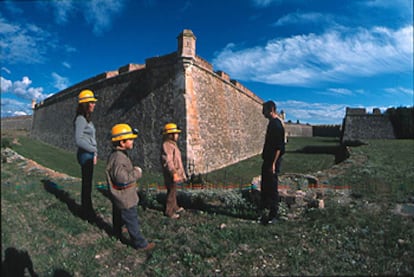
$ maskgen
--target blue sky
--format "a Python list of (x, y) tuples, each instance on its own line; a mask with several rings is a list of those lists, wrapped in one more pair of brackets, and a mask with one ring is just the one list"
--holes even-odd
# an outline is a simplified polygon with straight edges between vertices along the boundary
[(413, 82), (413, 0), (346, 0), (178, 0), (113, 0), (63, 1), (4, 1), (0, 2), (1, 90), (1, 117), (31, 114), (31, 100), (35, 97), (39, 101), (79, 82), (104, 72), (114, 70), (128, 63), (144, 64), (147, 58), (169, 54), (177, 49), (177, 35), (184, 29), (191, 29), (197, 38), (196, 51), (198, 55), (213, 64), (214, 70), (222, 70), (251, 90), (264, 100), (275, 100), (279, 110), (284, 110), (289, 121), (314, 124), (341, 124), (346, 107), (364, 107), (371, 113), (373, 108), (405, 107), (414, 105)]

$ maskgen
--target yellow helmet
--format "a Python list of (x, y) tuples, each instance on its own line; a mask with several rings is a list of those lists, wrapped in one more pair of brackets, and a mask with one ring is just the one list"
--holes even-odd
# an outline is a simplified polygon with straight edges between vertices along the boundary
[(87, 89), (81, 91), (78, 97), (78, 103), (96, 102), (97, 100), (94, 95), (94, 94), (91, 90)]
[(128, 124), (117, 124), (112, 127), (112, 141), (119, 141), (129, 139), (133, 139), (137, 138), (138, 135), (136, 134), (138, 133), (136, 129), (132, 129)]
[(164, 127), (163, 133), (164, 135), (166, 134), (177, 133), (181, 133), (181, 130), (178, 129), (176, 124), (174, 123), (167, 123)]

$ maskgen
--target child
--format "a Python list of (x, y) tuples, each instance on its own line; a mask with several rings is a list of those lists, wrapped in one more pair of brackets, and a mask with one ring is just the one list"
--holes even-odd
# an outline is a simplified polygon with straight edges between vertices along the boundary
[(149, 250), (155, 247), (155, 243), (148, 243), (146, 239), (141, 235), (137, 211), (137, 205), (139, 200), (137, 192), (136, 182), (142, 175), (142, 170), (138, 166), (134, 166), (128, 156), (127, 151), (133, 148), (134, 139), (137, 138), (137, 132), (131, 128), (128, 124), (116, 124), (112, 129), (112, 134), (113, 150), (108, 159), (106, 169), (106, 176), (110, 192), (112, 196), (113, 210), (113, 223), (114, 233), (119, 239), (121, 235), (122, 222), (126, 225), (127, 229), (132, 241), (133, 247), (137, 249)]
[(167, 196), (165, 208), (165, 215), (173, 219), (177, 219), (180, 217), (179, 213), (185, 210), (183, 208), (178, 206), (176, 196), (176, 188), (177, 184), (184, 182), (186, 180), (186, 176), (184, 170), (181, 157), (181, 153), (177, 145), (178, 138), (181, 131), (178, 129), (176, 124), (172, 123), (169, 123), (164, 126), (163, 135), (163, 142), (161, 152), (161, 162), (163, 170), (164, 181), (167, 188)]

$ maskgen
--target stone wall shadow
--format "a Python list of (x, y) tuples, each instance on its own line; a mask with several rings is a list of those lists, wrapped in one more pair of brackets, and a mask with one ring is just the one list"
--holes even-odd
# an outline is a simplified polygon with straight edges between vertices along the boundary
[[(71, 198), (69, 193), (59, 188), (57, 184), (49, 180), (43, 179), (45, 180), (40, 180), (43, 184), (46, 191), (52, 194), (58, 199), (67, 205), (70, 212), (77, 217), (84, 219), (82, 213), (82, 209), (81, 205), (77, 204), (75, 200)], [(114, 235), (113, 234), (112, 226), (105, 222), (102, 218), (95, 214), (92, 218), (87, 218), (88, 222), (94, 224), (99, 228), (104, 231), (110, 236)]]
[(142, 103), (143, 99), (145, 99), (155, 88), (151, 88), (147, 81), (147, 75), (143, 72), (138, 71), (129, 74), (134, 74), (135, 76), (131, 82), (124, 88), (116, 93), (116, 98), (106, 111), (105, 115), (110, 115), (116, 113), (121, 112), (121, 116), (125, 116), (135, 106)]
[(295, 151), (293, 151), (297, 153), (314, 154), (330, 154), (335, 156), (335, 164), (341, 163), (345, 160), (350, 157), (350, 153), (345, 145), (331, 146), (320, 146), (314, 145), (316, 146), (306, 146), (301, 149)]

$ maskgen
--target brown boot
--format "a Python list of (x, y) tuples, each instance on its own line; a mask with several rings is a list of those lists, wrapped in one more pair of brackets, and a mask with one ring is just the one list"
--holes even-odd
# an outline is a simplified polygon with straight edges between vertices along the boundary
[(155, 247), (155, 243), (153, 242), (149, 242), (151, 243), (148, 243), (146, 247), (142, 248), (141, 249), (141, 250), (146, 251), (148, 251), (154, 248)]

